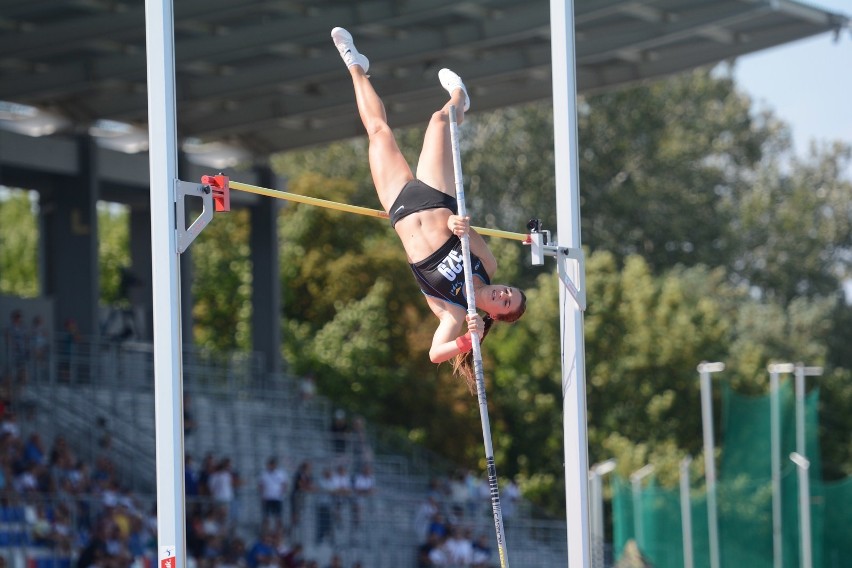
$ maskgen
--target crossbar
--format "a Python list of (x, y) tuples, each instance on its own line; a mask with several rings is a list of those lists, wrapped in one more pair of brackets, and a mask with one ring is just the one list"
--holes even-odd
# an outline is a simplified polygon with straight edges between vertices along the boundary
[[(236, 190), (319, 207), (367, 216), (388, 219), (388, 214), (384, 211), (347, 204), (340, 203), (328, 200), (300, 195), (284, 191), (261, 187), (233, 181), (229, 181), (229, 187)], [(521, 241), (526, 242), (529, 235), (494, 229), (479, 227), (473, 227), (479, 234), (487, 236)]]

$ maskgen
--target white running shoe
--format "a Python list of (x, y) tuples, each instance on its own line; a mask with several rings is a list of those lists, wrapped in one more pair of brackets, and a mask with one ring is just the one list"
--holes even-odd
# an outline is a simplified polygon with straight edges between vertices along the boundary
[(464, 93), (465, 97), (464, 110), (467, 111), (470, 107), (470, 98), (464, 84), (459, 76), (455, 73), (447, 68), (444, 68), (439, 71), (438, 75), (440, 83), (448, 92), (451, 96), (456, 89), (461, 89)]
[(368, 70), (369, 66), (369, 61), (366, 56), (358, 52), (354, 45), (354, 41), (352, 35), (346, 30), (340, 27), (336, 27), (330, 32), (335, 46), (338, 50), (344, 62), (348, 68), (354, 65), (360, 66), (366, 74)]

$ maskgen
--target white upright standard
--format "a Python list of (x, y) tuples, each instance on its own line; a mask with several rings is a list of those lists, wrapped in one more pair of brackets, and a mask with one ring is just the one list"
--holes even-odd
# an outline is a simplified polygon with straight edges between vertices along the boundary
[[(566, 512), (569, 567), (574, 568), (589, 568), (591, 563), (588, 485), (588, 454), (583, 316), (581, 306), (571, 299), (565, 287), (560, 286), (560, 301), (562, 352), (562, 371), (564, 458), (566, 493)], [(578, 136), (577, 131), (574, 6), (573, 0), (550, 0), (553, 99), (557, 230), (560, 246), (576, 250), (581, 250), (578, 160)], [(581, 282), (584, 269), (582, 261), (575, 264), (574, 282)]]
[(148, 97), (153, 310), (154, 322), (154, 363), (157, 493), (158, 568), (184, 568), (186, 564), (184, 492), (182, 375), (180, 309), (180, 276), (176, 229), (175, 206), (177, 163), (174, 57), (173, 13), (171, 0), (146, 0), (147, 83)]
[(702, 417), (706, 489), (710, 568), (720, 568), (720, 550), (718, 532), (717, 499), (714, 439), (712, 401), (712, 385), (711, 374), (723, 371), (725, 367), (723, 363), (717, 362), (711, 363), (703, 362), (698, 365), (697, 369), (700, 375), (700, 385)]
[(767, 366), (770, 376), (770, 431), (771, 457), (773, 540), (773, 568), (783, 568), (783, 537), (781, 463), (781, 422), (779, 373), (793, 373), (794, 365), (790, 363), (778, 363)]

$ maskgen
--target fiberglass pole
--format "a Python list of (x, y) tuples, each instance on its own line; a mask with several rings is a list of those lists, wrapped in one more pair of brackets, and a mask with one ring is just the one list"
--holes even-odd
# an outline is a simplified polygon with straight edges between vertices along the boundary
[[(494, 456), (491, 437), (482, 361), (480, 339), (477, 334), (471, 334), (477, 391), (487, 465), (487, 472), (493, 512), (498, 550), (501, 568), (509, 568), (508, 559), (506, 550), (505, 537)], [(456, 195), (459, 215), (467, 216), (464, 192), (459, 143), (459, 136), (455, 106), (449, 106), (451, 146), (452, 145)], [(472, 316), (477, 314), (474, 295), (473, 276), (470, 265), (470, 252), (469, 235), (464, 235), (461, 239), (464, 262), (465, 291), (468, 307), (467, 313)]]

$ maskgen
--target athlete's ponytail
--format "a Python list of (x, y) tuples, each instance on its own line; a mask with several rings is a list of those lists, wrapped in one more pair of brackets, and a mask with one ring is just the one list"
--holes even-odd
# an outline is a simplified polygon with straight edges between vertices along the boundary
[[(471, 394), (476, 396), (476, 377), (473, 358), (473, 350), (457, 354), (453, 361), (453, 372), (457, 375), (465, 380)], [(486, 314), (483, 318), (484, 325), (482, 337), (480, 339), (481, 344), (487, 335), (495, 320), (491, 316)]]

